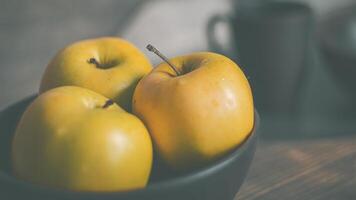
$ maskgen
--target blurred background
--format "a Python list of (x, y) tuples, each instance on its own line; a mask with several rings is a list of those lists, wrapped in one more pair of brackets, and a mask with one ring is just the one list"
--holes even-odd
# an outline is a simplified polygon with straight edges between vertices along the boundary
[(155, 65), (161, 61), (145, 50), (145, 46), (150, 42), (168, 57), (199, 51), (213, 51), (225, 54), (238, 63), (248, 76), (254, 92), (256, 106), (262, 117), (261, 139), (252, 168), (244, 185), (235, 199), (356, 199), (356, 136), (356, 2), (352, 0), (281, 0), (277, 1), (267, 0), (88, 0), (67, 1), (39, 0), (21, 1), (17, 0), (1, 0), (0, 15), (0, 110), (38, 91), (39, 82), (46, 65), (58, 50), (75, 41), (88, 38), (103, 36), (120, 36), (132, 42), (150, 58)]

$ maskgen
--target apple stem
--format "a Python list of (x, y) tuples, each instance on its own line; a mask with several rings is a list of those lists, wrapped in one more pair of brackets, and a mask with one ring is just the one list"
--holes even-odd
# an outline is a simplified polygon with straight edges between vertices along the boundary
[(100, 63), (94, 58), (90, 58), (88, 61), (88, 63), (93, 64), (95, 64), (97, 68), (101, 68), (102, 67)]
[(105, 109), (114, 104), (114, 101), (110, 99), (109, 100), (108, 99), (102, 107), (103, 108)]
[(177, 68), (177, 67), (172, 64), (168, 59), (167, 57), (166, 57), (159, 51), (153, 46), (150, 44), (149, 43), (146, 47), (148, 50), (154, 53), (158, 56), (170, 66), (175, 72), (179, 77), (180, 73)]

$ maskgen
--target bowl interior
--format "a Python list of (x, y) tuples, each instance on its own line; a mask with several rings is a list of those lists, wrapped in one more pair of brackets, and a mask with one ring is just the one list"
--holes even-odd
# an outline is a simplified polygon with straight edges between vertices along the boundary
[[(230, 164), (250, 149), (255, 149), (250, 147), (255, 145), (256, 135), (256, 129), (259, 125), (259, 117), (256, 111), (255, 113), (255, 121), (254, 128), (249, 137), (237, 148), (227, 155), (210, 164), (205, 167), (185, 172), (178, 172), (170, 170), (161, 160), (155, 158), (148, 186), (146, 188), (133, 191), (129, 191), (126, 193), (137, 192), (158, 191), (165, 188), (167, 189), (184, 185), (194, 180), (203, 179), (204, 177), (223, 169), (225, 166)], [(36, 96), (32, 96), (15, 104), (0, 112), (0, 192), (2, 181), (6, 182), (26, 188), (29, 190), (37, 191), (47, 193), (65, 193), (69, 194), (82, 195), (86, 196), (88, 192), (77, 192), (65, 191), (32, 184), (21, 180), (19, 180), (12, 176), (10, 152), (12, 137), (19, 119), (26, 108), (33, 100)], [(118, 192), (112, 192), (108, 195), (113, 195)]]

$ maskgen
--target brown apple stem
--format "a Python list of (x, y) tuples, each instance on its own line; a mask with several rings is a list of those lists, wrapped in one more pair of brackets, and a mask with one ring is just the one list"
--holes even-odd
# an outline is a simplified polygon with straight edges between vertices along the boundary
[(167, 57), (166, 57), (159, 51), (153, 46), (150, 44), (149, 43), (146, 47), (148, 50), (154, 53), (158, 56), (170, 66), (175, 72), (179, 77), (180, 73), (181, 72), (179, 72), (177, 67), (172, 64), (168, 59)]
[(108, 99), (102, 107), (104, 109), (105, 109), (114, 104), (114, 101), (110, 99), (109, 100)]
[(88, 61), (88, 63), (93, 64), (95, 64), (97, 68), (101, 68), (102, 67), (100, 63), (94, 58), (90, 58)]

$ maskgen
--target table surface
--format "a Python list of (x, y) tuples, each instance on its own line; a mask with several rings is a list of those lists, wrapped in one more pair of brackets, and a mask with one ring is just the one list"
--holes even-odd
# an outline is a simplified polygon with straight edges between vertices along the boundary
[[(16, 0), (4, 4), (0, 9), (0, 41), (2, 45), (0, 52), (1, 63), (0, 84), (0, 109), (37, 91), (40, 78), (48, 62), (57, 50), (69, 43), (81, 39), (105, 35), (119, 35), (133, 42), (142, 50), (148, 42), (153, 44), (165, 53), (168, 57), (193, 51), (209, 50), (206, 40), (205, 26), (208, 18), (215, 13), (227, 12), (230, 6), (229, 1), (205, 1), (200, 0), (184, 1), (173, 0), (169, 1), (149, 1), (138, 7), (136, 3), (141, 1), (117, 1), (111, 0), (95, 1), (81, 0), (70, 4), (59, 1), (55, 3), (44, 0), (24, 3)], [(254, 161), (247, 178), (236, 198), (249, 200), (256, 199), (339, 199), (343, 200), (356, 199), (356, 132), (353, 125), (355, 121), (354, 115), (350, 115), (351, 122), (334, 125), (330, 125), (337, 117), (346, 113), (352, 102), (341, 94), (335, 92), (330, 95), (327, 91), (338, 91), (337, 87), (328, 83), (328, 76), (320, 71), (321, 75), (312, 80), (314, 87), (306, 91), (307, 100), (303, 109), (310, 112), (306, 121), (317, 126), (312, 126), (302, 129), (305, 137), (282, 137), (264, 137), (260, 140)], [(316, 96), (332, 100), (320, 106)], [(289, 133), (287, 125), (284, 135), (294, 135), (299, 133), (292, 129)], [(336, 2), (313, 0), (314, 5), (325, 5), (321, 2)], [(150, 54), (146, 54), (156, 64), (159, 60)], [(331, 136), (321, 134), (327, 131), (335, 133)], [(318, 84), (328, 86), (320, 89)], [(336, 134), (339, 132), (347, 132), (347, 134)], [(263, 128), (260, 134), (265, 134)], [(333, 7), (328, 4), (325, 8)], [(134, 12), (136, 16), (130, 17)], [(203, 1), (205, 7), (201, 7)], [(311, 138), (309, 134), (315, 134)]]
[(296, 140), (264, 140), (260, 141), (251, 169), (245, 182), (235, 199), (244, 200), (256, 199), (267, 200), (285, 199), (294, 200), (300, 199), (327, 200), (347, 200), (356, 199), (356, 135), (331, 138)]

